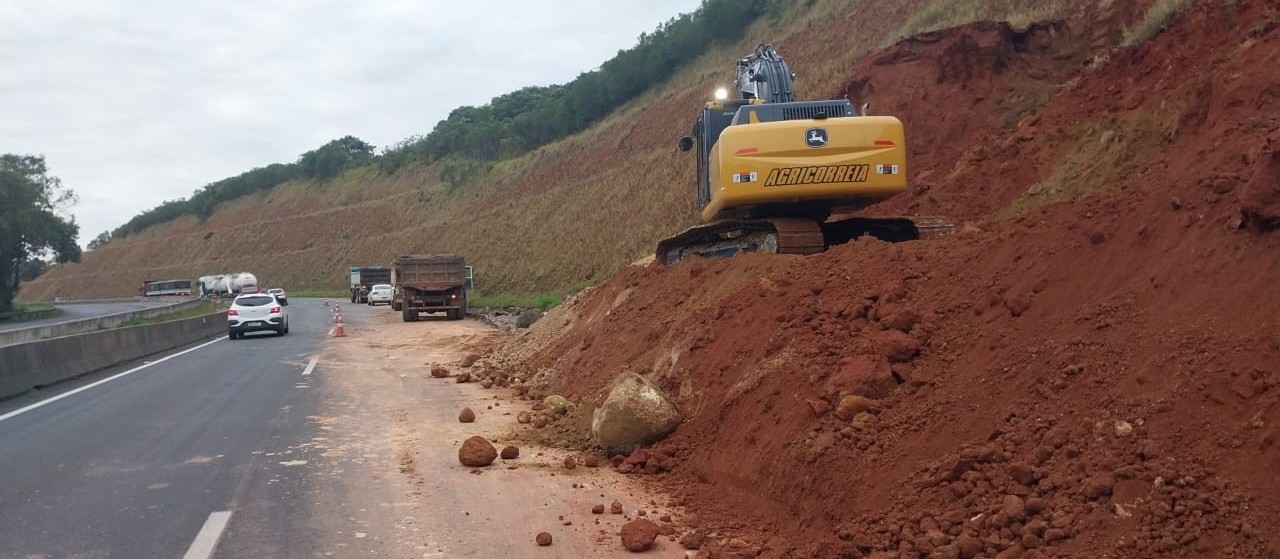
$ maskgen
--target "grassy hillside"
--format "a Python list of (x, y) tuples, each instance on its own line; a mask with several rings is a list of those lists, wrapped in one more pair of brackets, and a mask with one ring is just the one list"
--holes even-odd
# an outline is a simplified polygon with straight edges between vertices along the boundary
[[(604, 277), (627, 263), (648, 255), (657, 240), (695, 222), (692, 157), (674, 150), (675, 141), (688, 131), (697, 109), (715, 87), (732, 82), (732, 61), (761, 42), (773, 42), (790, 61), (803, 99), (843, 96), (850, 69), (869, 51), (891, 44), (903, 36), (980, 19), (1012, 20), (1021, 26), (1032, 20), (1063, 15), (1071, 3), (999, 1), (921, 0), (894, 2), (815, 0), (796, 4), (759, 20), (739, 43), (715, 48), (668, 81), (581, 133), (518, 158), (480, 167), (447, 184), (439, 178), (447, 163), (407, 167), (387, 176), (368, 166), (325, 182), (296, 181), (224, 204), (202, 224), (191, 215), (112, 242), (85, 255), (83, 263), (61, 267), (24, 287), (24, 299), (128, 295), (143, 278), (189, 277), (234, 270), (252, 270), (265, 283), (304, 290), (342, 287), (349, 263), (384, 263), (405, 252), (458, 252), (477, 266), (478, 284), (483, 292), (548, 292)], [(891, 105), (893, 91), (884, 90), (871, 100), (873, 107)]]

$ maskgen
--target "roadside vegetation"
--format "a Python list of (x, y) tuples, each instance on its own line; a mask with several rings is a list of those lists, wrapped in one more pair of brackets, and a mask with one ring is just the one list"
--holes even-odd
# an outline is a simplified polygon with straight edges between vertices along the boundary
[(975, 21), (1007, 21), (1014, 29), (1022, 29), (1034, 23), (1052, 19), (1059, 16), (1071, 2), (1064, 0), (941, 0), (933, 3), (927, 7), (916, 12), (899, 27), (894, 34), (898, 38), (905, 38), (918, 34), (953, 27)]
[(129, 327), (166, 322), (218, 313), (226, 310), (226, 305), (216, 301), (203, 301), (201, 304), (178, 311), (147, 317), (133, 317), (123, 322), (120, 327)]
[(12, 310), (5, 312), (0, 312), (0, 321), (7, 323), (18, 322), (53, 317), (58, 316), (62, 314), (62, 310), (47, 304), (37, 303), (23, 303), (15, 301), (12, 305)]
[[(1150, 7), (1142, 21), (1132, 28), (1126, 27), (1124, 31), (1124, 45), (1129, 46), (1137, 46), (1149, 41), (1163, 31), (1180, 11), (1192, 2), (1189, 0), (1156, 0)], [(1229, 6), (1235, 2), (1228, 1), (1224, 5)]]

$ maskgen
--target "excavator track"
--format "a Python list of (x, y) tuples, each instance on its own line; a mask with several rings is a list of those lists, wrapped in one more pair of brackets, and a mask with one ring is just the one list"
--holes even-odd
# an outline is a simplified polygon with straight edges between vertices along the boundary
[(722, 220), (692, 227), (659, 243), (655, 255), (657, 260), (669, 265), (690, 256), (698, 256), (707, 258), (728, 257), (743, 252), (760, 252), (786, 254), (813, 254), (826, 250), (821, 225), (815, 220), (800, 218), (778, 218), (773, 219)]
[(697, 256), (706, 258), (729, 257), (742, 252), (757, 252), (806, 255), (823, 252), (830, 246), (847, 243), (859, 237), (869, 235), (888, 242), (899, 242), (935, 238), (946, 235), (954, 229), (954, 224), (944, 218), (936, 217), (855, 217), (828, 222), (805, 218), (790, 218), (723, 220), (692, 227), (659, 243), (655, 256), (659, 262), (670, 265), (690, 256)]

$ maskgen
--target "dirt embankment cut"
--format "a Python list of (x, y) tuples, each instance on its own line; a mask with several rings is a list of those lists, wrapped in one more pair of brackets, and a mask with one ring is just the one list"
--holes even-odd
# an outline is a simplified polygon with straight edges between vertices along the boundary
[[(1274, 230), (1280, 119), (1280, 73), (1261, 71), (1280, 58), (1280, 15), (1266, 2), (1199, 2), (1178, 16), (1167, 31), (1142, 47), (1090, 52), (1051, 93), (1014, 121), (967, 128), (939, 118), (938, 149), (957, 144), (952, 160), (934, 158), (934, 181), (893, 203), (926, 214), (957, 215), (971, 224), (943, 240), (893, 245), (863, 240), (812, 257), (746, 256), (728, 260), (629, 268), (549, 316), (493, 359), (535, 389), (591, 399), (619, 372), (631, 370), (653, 379), (678, 401), (686, 421), (658, 450), (676, 457), (674, 471), (650, 477), (680, 497), (696, 526), (749, 538), (767, 557), (1277, 557), (1280, 548), (1280, 290), (1280, 236)], [(939, 65), (956, 40), (916, 43), (908, 65)], [(972, 108), (927, 91), (914, 93), (942, 114), (963, 115)], [(998, 27), (974, 26), (974, 39), (1008, 35)], [(916, 123), (912, 137), (929, 137), (929, 123)], [(1009, 91), (994, 74), (990, 92)], [(1046, 57), (1075, 48), (1043, 48)], [(1074, 37), (1067, 29), (1045, 38)]]

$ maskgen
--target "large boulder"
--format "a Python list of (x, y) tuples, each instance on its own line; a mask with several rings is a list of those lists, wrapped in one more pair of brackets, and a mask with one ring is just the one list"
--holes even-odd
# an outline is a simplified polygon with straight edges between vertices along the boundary
[(614, 380), (605, 399), (593, 413), (592, 433), (598, 444), (609, 452), (618, 453), (628, 453), (640, 447), (656, 442), (673, 431), (681, 422), (679, 411), (654, 384), (634, 373), (623, 373)]
[(498, 453), (495, 447), (488, 441), (484, 438), (479, 436), (473, 436), (465, 441), (459, 450), (458, 458), (461, 464), (470, 467), (482, 467), (487, 466), (493, 462), (497, 457)]
[(641, 518), (629, 522), (623, 526), (620, 532), (622, 544), (629, 552), (642, 552), (651, 548), (660, 531), (658, 525), (649, 520)]

